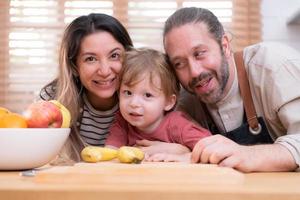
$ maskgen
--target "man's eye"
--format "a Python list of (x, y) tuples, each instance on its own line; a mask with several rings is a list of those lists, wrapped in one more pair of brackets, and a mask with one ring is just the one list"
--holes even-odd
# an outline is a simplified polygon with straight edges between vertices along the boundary
[(178, 62), (179, 63), (175, 63), (174, 66), (176, 68), (177, 68), (182, 64)]
[(203, 55), (207, 52), (203, 50), (204, 51), (198, 51), (194, 53), (194, 56), (197, 58), (201, 58), (203, 56), (205, 56)]
[(175, 69), (179, 69), (184, 67), (184, 63), (182, 62), (175, 62), (173, 65)]

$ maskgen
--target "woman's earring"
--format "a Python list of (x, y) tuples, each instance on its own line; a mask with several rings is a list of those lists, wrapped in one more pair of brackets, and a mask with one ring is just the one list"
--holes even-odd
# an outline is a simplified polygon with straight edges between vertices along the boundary
[(83, 85), (81, 83), (80, 88), (78, 95), (79, 94), (80, 97), (82, 95), (83, 91)]
[(80, 80), (79, 76), (76, 76), (75, 78), (75, 82), (77, 87), (79, 90), (78, 95), (80, 96), (82, 94), (83, 90), (83, 86)]

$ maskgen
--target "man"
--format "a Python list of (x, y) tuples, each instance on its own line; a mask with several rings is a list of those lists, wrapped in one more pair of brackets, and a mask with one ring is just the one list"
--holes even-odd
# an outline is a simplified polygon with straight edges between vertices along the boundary
[[(277, 44), (259, 44), (247, 47), (243, 51), (243, 62), (245, 66), (250, 87), (250, 97), (252, 96), (254, 104), (254, 110), (260, 118), (258, 125), (262, 130), (248, 128), (245, 110), (249, 107), (244, 106), (246, 100), (241, 95), (239, 87), (242, 81), (238, 80), (236, 65), (228, 37), (218, 19), (208, 10), (200, 8), (182, 8), (169, 17), (164, 27), (164, 46), (167, 54), (183, 87), (192, 94), (184, 93), (181, 101), (182, 107), (197, 121), (195, 114), (203, 118), (203, 114), (196, 111), (201, 108), (201, 104), (204, 104), (205, 115), (209, 115), (216, 127), (219, 134), (200, 140), (193, 149), (192, 162), (211, 163), (234, 168), (244, 172), (263, 171), (292, 171), (298, 169), (300, 162), (300, 57), (299, 53), (285, 46)], [(202, 119), (197, 120), (202, 123)]]

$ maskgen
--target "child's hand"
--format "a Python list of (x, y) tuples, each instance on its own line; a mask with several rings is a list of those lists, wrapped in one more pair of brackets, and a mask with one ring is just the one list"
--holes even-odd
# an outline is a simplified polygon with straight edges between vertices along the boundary
[(136, 146), (140, 148), (142, 150), (147, 154), (151, 156), (151, 155), (159, 153), (178, 154), (183, 154), (192, 152), (187, 148), (187, 147), (180, 144), (174, 143), (169, 143), (157, 141), (141, 140), (137, 140), (136, 142)]
[(145, 158), (144, 161), (153, 162), (178, 162), (191, 163), (191, 153), (179, 154), (174, 154), (162, 153), (158, 153), (150, 156), (148, 154)]

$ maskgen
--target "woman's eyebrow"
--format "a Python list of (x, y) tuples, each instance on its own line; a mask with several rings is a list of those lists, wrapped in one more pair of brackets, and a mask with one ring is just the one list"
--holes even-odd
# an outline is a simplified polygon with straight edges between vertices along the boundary
[(113, 49), (109, 52), (111, 53), (117, 50), (123, 50), (119, 47), (117, 47)]

